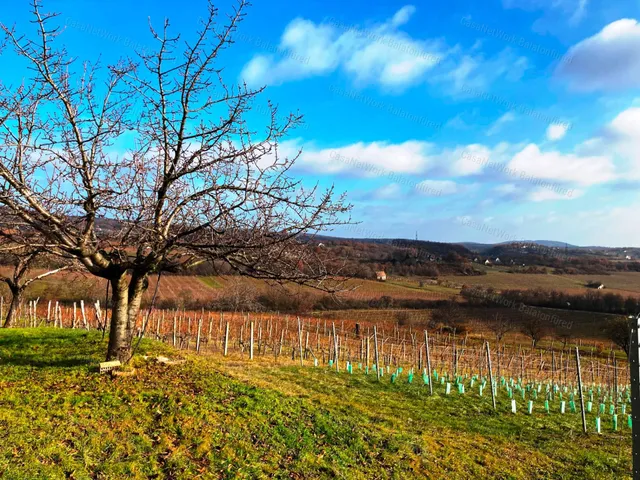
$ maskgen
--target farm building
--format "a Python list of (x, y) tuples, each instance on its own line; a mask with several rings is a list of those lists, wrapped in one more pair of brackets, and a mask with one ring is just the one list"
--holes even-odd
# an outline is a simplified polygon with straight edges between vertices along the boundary
[(376, 273), (376, 279), (383, 282), (386, 281), (386, 273), (383, 271), (379, 271), (377, 272)]
[(490, 265), (492, 264), (490, 260), (488, 259), (484, 261), (485, 265)]

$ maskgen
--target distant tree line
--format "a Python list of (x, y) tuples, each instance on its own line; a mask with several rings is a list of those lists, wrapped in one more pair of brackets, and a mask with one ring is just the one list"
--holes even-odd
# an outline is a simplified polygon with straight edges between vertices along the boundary
[(640, 299), (632, 296), (624, 297), (617, 293), (596, 291), (591, 290), (581, 294), (573, 294), (555, 290), (546, 290), (541, 288), (525, 290), (503, 290), (499, 292), (491, 288), (465, 287), (461, 291), (461, 295), (469, 302), (475, 305), (486, 306), (496, 306), (496, 298), (500, 298), (500, 303), (518, 304), (523, 303), (527, 305), (550, 308), (587, 311), (602, 313), (620, 314), (629, 315), (638, 313), (640, 309)]

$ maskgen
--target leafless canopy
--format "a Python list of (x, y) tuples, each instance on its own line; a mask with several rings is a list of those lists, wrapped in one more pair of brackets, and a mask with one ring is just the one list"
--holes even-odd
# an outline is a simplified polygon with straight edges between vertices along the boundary
[(233, 35), (247, 8), (243, 0), (225, 20), (211, 3), (193, 38), (185, 40), (171, 34), (169, 21), (149, 29), (156, 46), (153, 52), (103, 68), (99, 62), (75, 63), (61, 44), (64, 31), (58, 26), (57, 15), (42, 12), (40, 0), (32, 0), (35, 33), (23, 35), (10, 26), (2, 25), (7, 47), (4, 53), (29, 64), (23, 83), (15, 85), (0, 84), (0, 203), (54, 248), (75, 258), (90, 272), (112, 282), (114, 307), (108, 358), (125, 358), (128, 354), (132, 329), (150, 273), (188, 267), (207, 258), (225, 262), (241, 273), (261, 278), (293, 281), (329, 289), (330, 274), (312, 249), (306, 248), (303, 237), (348, 221), (349, 206), (330, 189), (306, 188), (289, 173), (297, 157), (283, 157), (278, 150), (279, 141), (302, 120), (299, 115), (288, 115), (281, 122), (277, 107), (270, 104), (270, 120), (263, 130), (252, 129), (245, 120), (245, 115), (258, 100), (261, 90), (251, 90), (244, 85), (230, 86), (223, 82), (219, 56), (233, 44)]

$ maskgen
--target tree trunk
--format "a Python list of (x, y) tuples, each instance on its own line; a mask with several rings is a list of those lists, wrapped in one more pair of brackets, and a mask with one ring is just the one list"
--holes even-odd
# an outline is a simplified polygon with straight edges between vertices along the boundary
[(107, 361), (118, 360), (124, 363), (130, 361), (132, 349), (133, 330), (135, 326), (135, 320), (139, 311), (141, 301), (146, 285), (146, 275), (138, 275), (134, 273), (130, 281), (126, 274), (110, 280), (112, 289), (112, 313), (110, 323), (109, 341), (107, 355)]
[(12, 293), (12, 298), (7, 314), (3, 327), (6, 328), (10, 328), (14, 326), (15, 322), (23, 296), (23, 289), (17, 288), (12, 288), (10, 285), (10, 289)]

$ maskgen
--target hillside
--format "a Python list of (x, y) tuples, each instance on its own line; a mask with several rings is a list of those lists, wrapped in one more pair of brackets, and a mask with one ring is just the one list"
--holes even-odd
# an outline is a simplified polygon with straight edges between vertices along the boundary
[[(487, 399), (473, 394), (445, 396), (438, 384), (432, 397), (420, 383), (408, 384), (405, 376), (392, 385), (386, 377), (381, 383), (361, 373), (337, 373), (326, 368), (278, 366), (266, 361), (251, 363), (240, 358), (197, 357), (181, 351), (188, 361), (184, 365), (162, 366), (135, 359), (136, 373), (134, 377), (114, 378), (97, 374), (94, 369), (105, 348), (98, 334), (67, 330), (33, 329), (0, 331), (0, 471), (10, 479), (57, 478), (89, 479), (198, 478), (456, 478), (576, 478), (587, 479), (626, 478), (631, 468), (631, 437), (627, 429), (582, 435), (579, 415), (509, 413), (509, 400), (503, 395), (494, 414)], [(175, 353), (161, 344), (143, 342), (142, 352)]]

